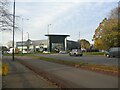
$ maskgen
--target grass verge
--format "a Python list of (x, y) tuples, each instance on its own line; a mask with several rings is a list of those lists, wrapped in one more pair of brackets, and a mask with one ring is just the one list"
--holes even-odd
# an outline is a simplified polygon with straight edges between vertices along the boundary
[(50, 62), (61, 64), (66, 65), (72, 66), (78, 68), (90, 70), (94, 71), (101, 72), (114, 75), (118, 75), (118, 71), (120, 70), (120, 68), (119, 68), (116, 66), (109, 66), (105, 65), (91, 64), (85, 63), (81, 61), (79, 62), (70, 61), (66, 60), (65, 62), (65, 60), (61, 60), (57, 59), (49, 58), (38, 56), (28, 55), (30, 56), (37, 59)]
[(82, 54), (87, 55), (104, 55), (104, 52), (85, 52)]
[[(78, 62), (66, 60), (65, 62), (65, 60), (61, 60), (52, 58), (48, 58), (39, 56), (35, 56), (32, 54), (15, 54), (15, 56), (28, 56), (41, 60), (55, 63), (66, 65), (72, 66), (78, 68), (90, 70), (95, 71), (102, 72), (106, 72), (112, 74), (118, 75), (118, 71), (120, 71), (120, 68), (119, 68), (116, 66), (100, 65), (96, 64), (90, 64), (82, 62), (83, 61)], [(5, 56), (9, 55), (10, 54), (6, 54)]]

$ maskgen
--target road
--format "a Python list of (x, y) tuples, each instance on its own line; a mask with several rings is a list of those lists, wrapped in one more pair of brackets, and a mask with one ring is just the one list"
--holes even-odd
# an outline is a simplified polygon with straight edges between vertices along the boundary
[(65, 87), (74, 88), (118, 88), (118, 77), (116, 76), (112, 76), (104, 74), (94, 72), (86, 70), (84, 70), (68, 66), (55, 63), (48, 62), (25, 56), (17, 56), (16, 59), (17, 60), (23, 63), (30, 68), (38, 73), (42, 73), (43, 76), (43, 74), (48, 78), (49, 78), (54, 81)]
[(60, 60), (66, 60), (73, 61), (77, 62), (82, 61), (86, 63), (95, 64), (109, 65), (113, 66), (112, 65), (118, 66), (118, 63), (120, 64), (120, 62), (118, 62), (118, 59), (119, 58), (108, 58), (104, 56), (89, 55), (83, 55), (82, 57), (78, 56), (70, 56), (67, 54), (33, 54), (36, 56), (40, 56), (50, 58), (54, 58)]
[(12, 58), (13, 57), (8, 56), (10, 57), (4, 57), (3, 59), (3, 63), (4, 63), (8, 64), (9, 68), (9, 71), (7, 76), (3, 76), (2, 79), (2, 88), (56, 88), (55, 84), (54, 86), (53, 84), (42, 77), (30, 70), (21, 64), (17, 61), (15, 60), (13, 63)]

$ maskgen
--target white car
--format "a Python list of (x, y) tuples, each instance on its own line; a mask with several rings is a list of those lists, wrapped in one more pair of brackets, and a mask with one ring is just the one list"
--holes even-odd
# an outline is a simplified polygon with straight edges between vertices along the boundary
[(67, 52), (65, 51), (60, 51), (59, 54), (67, 54)]
[(42, 52), (45, 54), (49, 54), (51, 52), (45, 51)]
[(0, 57), (2, 57), (2, 51), (0, 51)]
[(70, 51), (69, 54), (71, 56), (82, 56), (83, 54), (81, 50), (79, 49), (72, 49), (71, 53)]
[(23, 50), (22, 53), (27, 53), (27, 51), (25, 50)]

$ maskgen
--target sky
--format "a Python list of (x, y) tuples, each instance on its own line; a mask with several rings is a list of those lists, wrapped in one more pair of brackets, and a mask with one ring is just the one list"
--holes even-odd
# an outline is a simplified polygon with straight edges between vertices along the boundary
[[(76, 41), (80, 38), (81, 39), (85, 39), (89, 41), (91, 43), (93, 43), (92, 38), (94, 34), (95, 30), (99, 24), (104, 18), (109, 16), (110, 11), (118, 6), (118, 0), (108, 0), (110, 1), (100, 0), (98, 3), (98, 0), (55, 0), (26, 0), (26, 3), (25, 0), (16, 0), (16, 15), (20, 17), (16, 17), (16, 23), (19, 28), (17, 30), (16, 28), (15, 37), (15, 41), (21, 41), (22, 37), (21, 31), (23, 28), (24, 34), (24, 38), (22, 39), (27, 40), (28, 38), (28, 33), (31, 40), (38, 40), (47, 39), (47, 37), (45, 35), (49, 29), (49, 34), (67, 34), (71, 36), (66, 39)], [(12, 41), (12, 32), (10, 31), (6, 31), (8, 32), (0, 32), (1, 36), (1, 41), (3, 45), (7, 43), (8, 41)], [(12, 6), (10, 6), (10, 11), (12, 14)], [(11, 4), (13, 3), (12, 1)], [(22, 20), (23, 17), (23, 22)], [(80, 37), (79, 35), (80, 32)], [(48, 27), (49, 24), (49, 28)]]

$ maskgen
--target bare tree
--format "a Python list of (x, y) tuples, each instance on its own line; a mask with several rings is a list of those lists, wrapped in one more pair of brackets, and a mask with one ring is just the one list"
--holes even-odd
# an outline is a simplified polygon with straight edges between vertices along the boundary
[(9, 4), (8, 0), (0, 0), (0, 31), (11, 30), (12, 25), (13, 27), (12, 22), (12, 14), (10, 14), (8, 7), (10, 3)]

